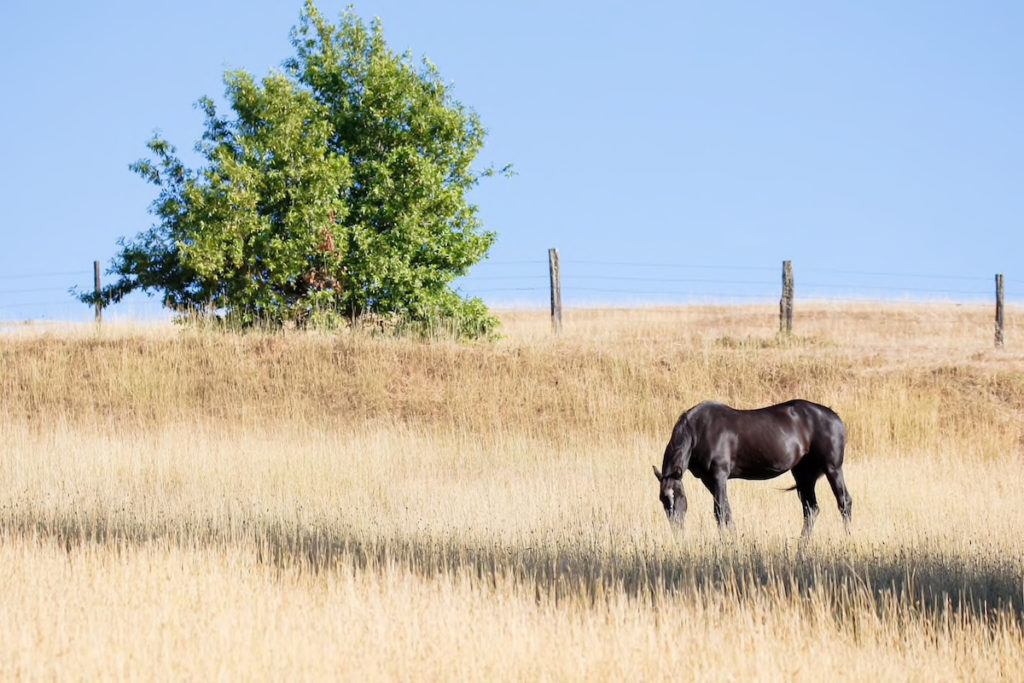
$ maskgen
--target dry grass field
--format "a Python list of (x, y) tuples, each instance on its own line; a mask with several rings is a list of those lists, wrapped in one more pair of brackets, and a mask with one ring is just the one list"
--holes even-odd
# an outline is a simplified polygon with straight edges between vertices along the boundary
[[(770, 306), (568, 311), (563, 335), (554, 337), (543, 312), (503, 312), (504, 339), (486, 345), (398, 339), (361, 333), (232, 335), (170, 326), (9, 326), (0, 335), (0, 679), (398, 680), (1023, 680), (1024, 674), (1024, 330), (1021, 310), (1008, 310), (1007, 347), (993, 349), (991, 308), (945, 304), (803, 304), (797, 309), (793, 339), (776, 337), (777, 311)], [(801, 510), (788, 475), (766, 482), (731, 482), (735, 530), (719, 535), (709, 494), (688, 474), (689, 513), (684, 534), (675, 534), (663, 518), (652, 473), (678, 414), (703, 399), (754, 408), (797, 396), (831, 405), (845, 420), (849, 435), (846, 476), (854, 501), (853, 534), (846, 536), (826, 483), (818, 482), (822, 511), (811, 543), (800, 547)]]

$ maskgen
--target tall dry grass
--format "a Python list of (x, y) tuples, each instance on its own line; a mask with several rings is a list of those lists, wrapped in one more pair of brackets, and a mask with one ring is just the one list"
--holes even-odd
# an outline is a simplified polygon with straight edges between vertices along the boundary
[[(13, 329), (0, 336), (0, 617), (0, 678), (393, 678), (614, 679), (671, 675), (687, 678), (1019, 678), (1024, 675), (1022, 441), (1024, 347), (1010, 324), (1006, 349), (993, 350), (990, 311), (949, 305), (819, 306), (798, 310), (796, 338), (778, 339), (770, 307), (569, 311), (559, 338), (541, 313), (504, 312), (505, 338), (495, 344), (466, 345), (344, 334), (226, 334), (160, 327)], [(722, 538), (712, 522), (710, 495), (687, 477), (692, 509), (682, 538), (665, 524), (650, 472), (680, 411), (709, 397), (747, 408), (796, 396), (831, 404), (845, 419), (850, 437), (846, 477), (854, 498), (854, 535), (846, 538), (826, 485), (818, 490), (823, 509), (812, 544), (799, 547), (800, 511), (795, 494), (778, 491), (790, 481), (731, 483), (736, 529)]]

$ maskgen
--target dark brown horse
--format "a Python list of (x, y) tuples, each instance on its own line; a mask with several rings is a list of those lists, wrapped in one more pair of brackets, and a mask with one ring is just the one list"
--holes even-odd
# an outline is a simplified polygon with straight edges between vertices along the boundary
[(653, 468), (660, 485), (660, 498), (670, 522), (683, 523), (687, 505), (681, 480), (687, 469), (701, 480), (714, 497), (714, 514), (721, 528), (730, 525), (732, 517), (726, 489), (728, 479), (770, 479), (788, 471), (793, 473), (804, 516), (803, 536), (810, 536), (818, 510), (814, 484), (823, 475), (828, 479), (848, 532), (853, 503), (846, 487), (842, 471), (845, 443), (845, 427), (838, 415), (827, 407), (803, 400), (793, 400), (778, 405), (752, 410), (737, 410), (720, 403), (704, 402), (686, 411), (677, 421), (664, 454), (662, 469)]

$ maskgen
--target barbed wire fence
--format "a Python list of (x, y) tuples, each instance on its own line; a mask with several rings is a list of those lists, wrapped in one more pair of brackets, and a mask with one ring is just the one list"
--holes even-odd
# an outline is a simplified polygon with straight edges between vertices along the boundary
[[(492, 307), (551, 308), (553, 328), (560, 329), (563, 297), (570, 307), (611, 305), (622, 306), (709, 304), (769, 304), (780, 307), (780, 330), (785, 331), (785, 284), (778, 266), (746, 266), (661, 261), (562, 259), (553, 248), (546, 259), (486, 260), (476, 266), (471, 275), (456, 282), (456, 289), (464, 296), (480, 297)], [(918, 272), (912, 273), (796, 266), (795, 296), (801, 301), (935, 301), (980, 304), (995, 302), (995, 340), (1001, 345), (1004, 315), (1004, 275), (988, 276)], [(91, 309), (72, 296), (73, 287), (81, 292), (98, 291), (100, 284), (99, 262), (93, 262), (89, 268), (0, 274), (0, 321), (52, 320), (65, 321), (102, 320), (103, 309)], [(119, 305), (117, 318), (126, 320), (170, 318), (157, 299), (140, 297)]]
[[(551, 249), (547, 259), (484, 261), (475, 269), (473, 277), (460, 284), (460, 294), (505, 300), (513, 307), (550, 307), (553, 330), (560, 330), (563, 298), (570, 307), (608, 305), (764, 304), (780, 308), (780, 332), (792, 331), (792, 298), (788, 304), (790, 319), (787, 327), (785, 266), (748, 266), (561, 258), (557, 250)], [(903, 272), (809, 267), (797, 269), (797, 285), (789, 281), (789, 293), (803, 301), (844, 302), (944, 302), (982, 305), (995, 301), (995, 344), (1002, 345), (1005, 313), (1003, 275), (988, 276), (921, 272)]]
[[(684, 301), (703, 300), (726, 303), (747, 300), (767, 300), (778, 297), (778, 267), (746, 267), (573, 260), (563, 260), (562, 285), (565, 291), (577, 294), (609, 294), (676, 298)], [(956, 276), (806, 268), (800, 274), (850, 275), (864, 277), (901, 278), (905, 280), (957, 280), (966, 283), (960, 287), (893, 284), (873, 284), (869, 282), (833, 282), (817, 279), (799, 283), (804, 298), (848, 300), (884, 300), (907, 295), (922, 295), (929, 300), (978, 301), (991, 297), (992, 277)], [(514, 274), (472, 276), (475, 284), (462, 286), (463, 293), (473, 296), (499, 293), (505, 295), (522, 293), (524, 298), (542, 301), (549, 290), (549, 274), (535, 271), (549, 268), (546, 261), (490, 261), (487, 266), (534, 266), (534, 271)], [(620, 267), (726, 273), (732, 271), (765, 274), (762, 278), (684, 277), (581, 272), (579, 268), (589, 266), (604, 269)], [(588, 297), (576, 297), (577, 302), (586, 303)], [(741, 291), (737, 288), (752, 289), (756, 291)], [(519, 284), (503, 285), (502, 281)]]
[[(74, 322), (100, 319), (104, 310), (84, 304), (73, 295), (73, 290), (79, 292), (93, 292), (99, 289), (98, 272), (100, 263), (94, 262), (86, 268), (33, 272), (0, 273), (0, 322), (9, 323), (32, 322)], [(140, 295), (117, 305), (113, 318), (119, 320), (170, 320), (171, 314), (162, 308), (159, 300)]]

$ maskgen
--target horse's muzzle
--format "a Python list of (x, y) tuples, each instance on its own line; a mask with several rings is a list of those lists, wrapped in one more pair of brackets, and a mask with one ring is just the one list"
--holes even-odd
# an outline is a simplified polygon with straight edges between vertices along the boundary
[(682, 528), (685, 517), (685, 511), (681, 510), (677, 507), (673, 507), (669, 508), (665, 508), (666, 517), (672, 526)]

